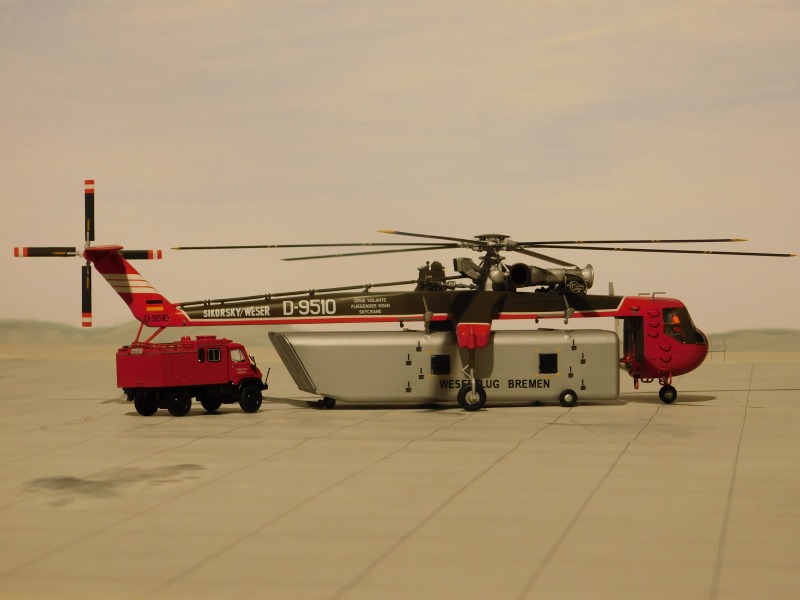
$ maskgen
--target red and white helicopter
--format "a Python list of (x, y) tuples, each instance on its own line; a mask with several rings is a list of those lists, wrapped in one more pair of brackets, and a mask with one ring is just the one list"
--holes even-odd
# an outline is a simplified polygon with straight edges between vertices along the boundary
[[(428, 262), (413, 280), (187, 302), (170, 302), (131, 265), (131, 259), (161, 259), (162, 251), (125, 249), (117, 245), (94, 246), (94, 180), (85, 181), (85, 247), (23, 247), (13, 249), (18, 257), (57, 257), (84, 256), (86, 263), (82, 268), (83, 326), (91, 326), (91, 264), (126, 303), (141, 325), (158, 329), (147, 341), (169, 327), (237, 325), (282, 325), (344, 323), (397, 323), (421, 322), (426, 335), (441, 335), (452, 341), (436, 351), (459, 354), (464, 380), (457, 385), (459, 405), (471, 411), (483, 406), (487, 398), (483, 383), (492, 371), (480, 367), (481, 352), (495, 342), (494, 321), (589, 318), (610, 317), (622, 321), (622, 332), (617, 360), (638, 388), (639, 382), (659, 381), (661, 401), (671, 404), (677, 396), (672, 379), (698, 368), (708, 353), (708, 339), (694, 324), (684, 303), (674, 298), (647, 296), (589, 295), (595, 277), (591, 265), (581, 267), (541, 253), (541, 249), (561, 249), (789, 257), (794, 254), (626, 247), (648, 244), (719, 243), (743, 241), (738, 239), (606, 240), (517, 242), (502, 234), (482, 234), (471, 239), (393, 231), (383, 233), (427, 239), (426, 242), (179, 247), (175, 250), (217, 250), (233, 248), (293, 248), (351, 246), (383, 246), (387, 248), (302, 257), (293, 260), (399, 252), (432, 251), (461, 248), (482, 254), (477, 262), (465, 256), (453, 260), (455, 275), (447, 275), (440, 261)], [(520, 262), (508, 265), (502, 252), (514, 253), (556, 266), (547, 268)], [(561, 398), (561, 403), (570, 407), (578, 400), (576, 391)], [(382, 337), (373, 352), (393, 343)], [(426, 387), (412, 398), (421, 398), (433, 388)], [(325, 393), (310, 383), (305, 390)], [(375, 394), (397, 399), (379, 388)], [(415, 288), (401, 291), (391, 289), (411, 285)], [(326, 336), (341, 336), (339, 332), (328, 332)], [(308, 373), (303, 369), (297, 385)], [(356, 345), (363, 338), (349, 338)]]

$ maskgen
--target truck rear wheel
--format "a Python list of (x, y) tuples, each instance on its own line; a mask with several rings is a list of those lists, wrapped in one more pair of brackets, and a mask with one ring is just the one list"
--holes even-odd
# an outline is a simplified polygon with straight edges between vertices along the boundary
[(239, 403), (242, 410), (249, 413), (253, 413), (258, 411), (262, 403), (262, 397), (261, 390), (256, 386), (252, 384), (244, 385), (244, 387), (241, 392)]
[(210, 412), (216, 412), (220, 408), (222, 404), (222, 399), (216, 398), (204, 397), (200, 399), (201, 406), (207, 411)]
[(175, 393), (168, 406), (168, 410), (173, 416), (180, 417), (185, 416), (190, 411), (192, 400), (190, 395), (184, 391), (180, 391)]
[(134, 401), (134, 407), (139, 414), (143, 416), (151, 416), (157, 412), (158, 408), (158, 403), (154, 400), (139, 396), (135, 396)]

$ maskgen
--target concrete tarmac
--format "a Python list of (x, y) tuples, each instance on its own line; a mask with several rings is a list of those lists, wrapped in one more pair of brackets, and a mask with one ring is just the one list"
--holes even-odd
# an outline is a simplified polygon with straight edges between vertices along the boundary
[(115, 386), (113, 351), (34, 347), (27, 350), (0, 348), (0, 403), (0, 599), (166, 599), (245, 598), (288, 599), (463, 598), (521, 599), (548, 598), (790, 599), (800, 597), (800, 354), (729, 356), (675, 381), (680, 397), (674, 405), (661, 404), (654, 384), (635, 391), (625, 375), (620, 399), (575, 406), (491, 406), (472, 414), (455, 407), (338, 407), (328, 411), (309, 408), (270, 348), (254, 349), (260, 365), (274, 367), (261, 411), (248, 415), (232, 404), (208, 415), (196, 403), (188, 416), (176, 419), (163, 410), (152, 417), (140, 417)]

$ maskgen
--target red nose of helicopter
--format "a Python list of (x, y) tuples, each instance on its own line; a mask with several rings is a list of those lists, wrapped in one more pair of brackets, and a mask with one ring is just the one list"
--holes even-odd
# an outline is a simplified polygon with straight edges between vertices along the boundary
[(672, 375), (680, 375), (691, 372), (700, 366), (704, 362), (709, 350), (708, 338), (702, 331), (698, 329), (697, 334), (698, 339), (695, 343), (687, 344), (682, 348), (682, 352), (675, 355), (673, 362)]

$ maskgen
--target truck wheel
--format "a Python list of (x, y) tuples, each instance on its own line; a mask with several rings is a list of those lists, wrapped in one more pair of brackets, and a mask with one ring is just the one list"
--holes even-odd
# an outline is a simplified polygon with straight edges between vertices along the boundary
[(659, 393), (659, 397), (662, 402), (666, 404), (670, 404), (674, 402), (677, 397), (677, 389), (670, 385), (665, 385), (660, 389)]
[(559, 402), (561, 406), (566, 407), (573, 407), (577, 404), (578, 400), (578, 396), (573, 390), (569, 389), (564, 389), (559, 396)]
[(471, 384), (460, 388), (457, 397), (458, 403), (461, 408), (467, 411), (477, 411), (483, 408), (486, 402), (486, 394), (480, 383), (476, 382), (474, 392)]
[(216, 412), (220, 408), (222, 404), (222, 400), (218, 398), (211, 398), (205, 397), (200, 400), (201, 405), (204, 409), (209, 412)]
[(139, 414), (143, 416), (151, 416), (157, 412), (158, 408), (157, 402), (151, 399), (145, 398), (137, 395), (134, 399), (134, 407)]
[(244, 387), (241, 392), (239, 403), (242, 410), (249, 413), (253, 413), (258, 411), (262, 403), (262, 397), (261, 390), (259, 390), (257, 386), (250, 384)]
[(183, 391), (180, 391), (175, 393), (168, 406), (168, 410), (173, 416), (180, 417), (185, 416), (190, 411), (192, 400), (188, 393)]

